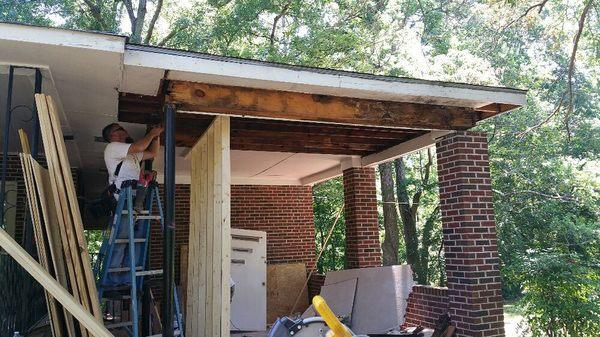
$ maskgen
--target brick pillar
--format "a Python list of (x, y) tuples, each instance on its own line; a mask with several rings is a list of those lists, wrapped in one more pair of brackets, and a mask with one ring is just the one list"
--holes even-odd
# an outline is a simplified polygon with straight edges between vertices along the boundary
[(444, 137), (436, 143), (441, 208), (446, 269), (449, 293), (449, 312), (452, 322), (457, 326), (457, 336), (480, 337), (504, 336), (503, 305), (496, 232), (493, 208), (486, 133), (459, 132)]
[(346, 238), (346, 268), (350, 269), (381, 266), (381, 251), (379, 239), (378, 214), (376, 193), (375, 172), (374, 168), (349, 168), (343, 171), (344, 197), (345, 206), (344, 210), (345, 214)]

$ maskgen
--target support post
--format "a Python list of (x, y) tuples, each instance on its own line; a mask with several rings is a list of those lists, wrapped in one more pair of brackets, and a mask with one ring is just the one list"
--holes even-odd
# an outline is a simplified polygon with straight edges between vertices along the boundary
[(173, 308), (174, 290), (174, 235), (175, 225), (174, 220), (175, 206), (174, 202), (175, 192), (175, 107), (171, 104), (166, 104), (164, 108), (165, 144), (164, 166), (165, 206), (165, 224), (163, 230), (163, 276), (162, 313), (162, 325), (163, 329), (162, 334), (163, 337), (173, 337), (174, 331), (174, 312)]
[(379, 236), (375, 169), (368, 167), (364, 168), (358, 167), (351, 167), (343, 170), (344, 198), (344, 207), (346, 227), (346, 269), (376, 267), (381, 266), (381, 250)]
[(5, 206), (6, 180), (8, 160), (9, 133), (10, 129), (11, 120), (12, 100), (12, 95), (14, 76), (14, 67), (9, 65), (8, 83), (7, 96), (4, 127), (3, 134), (2, 167), (0, 185), (0, 222), (4, 224), (5, 210)]
[(230, 333), (230, 273), (231, 255), (230, 204), (230, 120), (228, 116), (217, 116), (209, 127), (191, 150), (190, 218), (189, 233), (188, 264), (187, 274), (188, 278), (186, 316), (186, 336), (229, 337)]
[(457, 328), (456, 335), (460, 337), (504, 337), (503, 304), (498, 247), (492, 197), (492, 192), (486, 134), (477, 132), (458, 132), (439, 139), (436, 144), (437, 160), (446, 272), (449, 300), (449, 314), (453, 324)]
[[(32, 147), (31, 151), (33, 159), (38, 159), (39, 145), (40, 124), (38, 116), (37, 106), (35, 103), (32, 108), (33, 116), (33, 121), (34, 123), (32, 135)], [(42, 75), (40, 70), (36, 68), (35, 71), (35, 83), (34, 94), (38, 94), (41, 93), (42, 87)]]

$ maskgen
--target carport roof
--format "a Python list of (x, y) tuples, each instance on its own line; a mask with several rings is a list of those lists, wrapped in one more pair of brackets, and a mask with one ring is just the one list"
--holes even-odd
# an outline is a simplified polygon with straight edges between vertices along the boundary
[[(43, 91), (56, 97), (62, 114), (61, 121), (64, 134), (74, 136), (68, 145), (71, 162), (87, 170), (101, 170), (104, 165), (102, 156), (104, 145), (97, 140), (102, 126), (119, 119), (119, 100), (125, 95), (130, 98), (158, 97), (165, 81), (176, 83), (190, 82), (216, 86), (239, 87), (276, 92), (284, 92), (382, 102), (454, 107), (476, 112), (479, 120), (504, 112), (524, 104), (526, 91), (517, 89), (394, 77), (259, 61), (147, 46), (128, 44), (125, 36), (5, 23), (0, 23), (0, 77), (5, 79), (8, 64), (40, 68), (44, 78)], [(257, 151), (252, 147), (244, 147), (232, 152), (232, 176), (234, 183), (255, 183), (308, 184), (340, 174), (344, 166), (369, 165), (433, 144), (436, 138), (452, 128), (437, 128), (406, 130), (412, 136), (398, 139), (399, 144), (387, 143), (378, 139), (376, 151), (368, 154), (334, 152), (322, 154), (279, 151), (275, 147), (267, 151)], [(17, 74), (23, 78), (15, 102), (27, 101), (32, 76), (24, 71)], [(178, 176), (182, 182), (188, 174), (184, 158), (185, 150), (179, 148)], [(146, 125), (124, 123), (134, 136), (142, 134)], [(308, 121), (299, 119), (291, 122), (288, 118), (285, 122), (297, 129)], [(386, 132), (399, 133), (392, 125)], [(308, 130), (314, 130), (315, 125), (307, 123)], [(239, 125), (245, 124), (239, 119), (248, 115), (237, 116)]]

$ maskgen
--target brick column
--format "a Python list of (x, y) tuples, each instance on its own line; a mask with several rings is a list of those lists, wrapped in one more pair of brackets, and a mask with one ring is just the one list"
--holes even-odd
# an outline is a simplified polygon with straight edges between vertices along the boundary
[(481, 337), (504, 336), (503, 305), (495, 223), (494, 218), (486, 133), (459, 132), (444, 137), (437, 142), (437, 159), (446, 269), (449, 293), (449, 314), (453, 323), (457, 328), (457, 336)]
[(381, 266), (381, 251), (379, 239), (378, 217), (375, 176), (375, 170), (372, 168), (349, 168), (343, 171), (344, 196), (345, 204), (346, 248), (346, 268), (360, 268)]

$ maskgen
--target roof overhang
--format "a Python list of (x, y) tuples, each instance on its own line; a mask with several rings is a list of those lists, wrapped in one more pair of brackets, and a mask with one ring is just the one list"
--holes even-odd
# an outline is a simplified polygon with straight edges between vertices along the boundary
[[(120, 91), (137, 94), (154, 96), (158, 94), (161, 79), (184, 81), (273, 90), (387, 101), (419, 103), (473, 108), (477, 109), (495, 104), (513, 106), (525, 105), (525, 90), (475, 85), (384, 76), (327, 69), (305, 67), (220, 56), (139, 45), (126, 45), (124, 57), (124, 84)], [(147, 80), (142, 83), (137, 79), (143, 74)]]
[[(61, 112), (61, 124), (65, 135), (72, 135), (75, 140), (67, 142), (71, 162), (87, 171), (99, 173), (104, 167), (102, 152), (106, 144), (96, 141), (103, 126), (118, 119), (120, 96), (158, 97), (157, 106), (151, 107), (148, 114), (138, 116), (134, 123), (125, 125), (134, 137), (144, 133), (146, 125), (160, 117), (161, 91), (165, 82), (178, 83), (190, 82), (205, 85), (252, 89), (299, 95), (313, 95), (321, 101), (327, 101), (330, 97), (385, 102), (431, 106), (445, 106), (479, 113), (479, 119), (489, 117), (524, 104), (526, 92), (522, 90), (381, 76), (257, 61), (128, 44), (124, 36), (13, 24), (0, 23), (0, 82), (5, 83), (7, 65), (15, 65), (40, 68), (44, 78), (43, 91), (55, 97)], [(299, 118), (269, 118), (259, 114), (249, 115), (244, 111), (232, 113), (237, 137), (242, 140), (232, 152), (232, 181), (239, 184), (312, 184), (341, 174), (343, 169), (353, 166), (370, 166), (434, 144), (436, 138), (453, 130), (441, 127), (397, 130), (387, 125), (338, 124), (327, 120), (303, 120)], [(221, 110), (207, 111), (196, 110), (178, 114), (184, 120), (177, 125), (193, 141), (204, 129), (186, 122), (186, 118), (206, 121), (212, 114), (231, 113), (226, 105)], [(263, 126), (271, 131), (280, 127), (288, 132), (285, 137), (300, 134), (308, 140), (295, 142), (301, 147), (287, 147), (259, 134)], [(185, 148), (178, 148), (177, 181), (185, 183), (189, 174)], [(15, 94), (17, 102), (27, 102), (31, 94), (30, 74), (22, 73), (26, 80)], [(327, 144), (328, 150), (321, 151), (315, 143)], [(263, 151), (257, 151), (266, 144), (270, 146)], [(368, 139), (368, 144), (361, 143), (362, 139)], [(343, 144), (347, 138), (352, 145)]]

